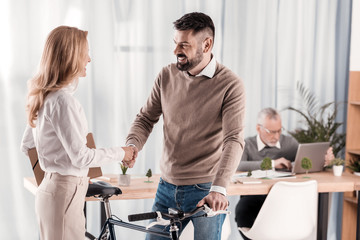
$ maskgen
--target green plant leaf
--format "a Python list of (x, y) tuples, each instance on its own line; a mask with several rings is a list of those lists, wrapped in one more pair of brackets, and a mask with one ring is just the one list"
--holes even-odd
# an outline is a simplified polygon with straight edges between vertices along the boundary
[(146, 176), (149, 178), (152, 177), (152, 173), (151, 169), (148, 169), (147, 174), (146, 172)]
[(354, 159), (350, 159), (348, 164), (347, 167), (348, 168), (355, 172), (360, 172), (360, 159), (352, 158)]
[(267, 157), (265, 157), (262, 162), (260, 168), (261, 166), (261, 170), (268, 170), (272, 169), (272, 167), (271, 158)]
[(331, 146), (333, 147), (333, 152), (335, 156), (344, 149), (345, 145), (346, 134), (337, 132), (339, 128), (343, 123), (336, 122), (336, 118), (340, 104), (344, 104), (344, 102), (339, 103), (333, 102), (326, 103), (320, 106), (316, 97), (310, 90), (305, 87), (303, 83), (297, 82), (297, 87), (306, 109), (305, 111), (300, 109), (295, 108), (290, 106), (285, 109), (287, 110), (294, 111), (299, 114), (302, 118), (302, 122), (305, 124), (305, 128), (298, 128), (293, 131), (288, 131), (291, 136), (292, 136), (300, 143), (322, 142), (329, 141)]
[(301, 167), (307, 171), (311, 169), (312, 167), (312, 160), (306, 157), (304, 157), (303, 159), (302, 157), (301, 163)]
[(338, 166), (343, 165), (345, 162), (345, 160), (340, 158), (335, 158), (331, 161), (330, 166), (335, 166), (333, 165)]
[(121, 162), (120, 164), (121, 170), (123, 175), (127, 175), (126, 174), (128, 167), (125, 167)]

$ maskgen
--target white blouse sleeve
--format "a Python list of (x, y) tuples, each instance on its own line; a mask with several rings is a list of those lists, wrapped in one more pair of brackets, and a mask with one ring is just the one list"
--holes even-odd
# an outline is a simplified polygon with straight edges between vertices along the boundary
[(28, 155), (28, 151), (33, 148), (35, 148), (35, 146), (33, 134), (32, 129), (28, 123), (27, 125), (22, 138), (21, 147), (20, 146), (21, 151)]
[(85, 115), (81, 106), (75, 98), (59, 98), (55, 108), (54, 108), (49, 120), (50, 120), (58, 137), (70, 159), (73, 165), (80, 168), (89, 167), (96, 167), (110, 162), (123, 160), (125, 153), (121, 147), (104, 148), (96, 149), (91, 149), (86, 146), (87, 122)]

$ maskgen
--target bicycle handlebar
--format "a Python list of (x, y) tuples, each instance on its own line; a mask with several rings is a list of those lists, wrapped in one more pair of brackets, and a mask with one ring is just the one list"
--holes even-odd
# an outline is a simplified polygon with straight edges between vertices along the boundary
[(205, 217), (211, 217), (220, 214), (227, 214), (231, 213), (225, 210), (222, 210), (214, 212), (206, 203), (205, 205), (196, 208), (192, 211), (187, 213), (180, 210), (175, 209), (171, 208), (169, 209), (169, 213), (163, 213), (158, 211), (156, 212), (152, 212), (136, 214), (128, 215), (128, 219), (131, 223), (131, 221), (136, 221), (152, 219), (159, 218), (157, 219), (162, 219), (162, 217), (175, 220), (183, 220), (192, 216), (202, 211), (205, 213)]
[(152, 219), (158, 218), (162, 219), (162, 217), (164, 217), (170, 219), (182, 220), (186, 218), (190, 217), (199, 212), (205, 210), (205, 206), (201, 206), (194, 209), (193, 211), (186, 213), (180, 210), (169, 208), (169, 213), (163, 213), (158, 211), (154, 212), (142, 213), (138, 214), (128, 215), (128, 219), (131, 223), (131, 221), (136, 221)]
[(128, 219), (130, 222), (135, 221), (139, 221), (143, 220), (154, 219), (158, 217), (158, 216), (157, 212), (150, 212), (146, 213), (136, 214), (128, 215)]

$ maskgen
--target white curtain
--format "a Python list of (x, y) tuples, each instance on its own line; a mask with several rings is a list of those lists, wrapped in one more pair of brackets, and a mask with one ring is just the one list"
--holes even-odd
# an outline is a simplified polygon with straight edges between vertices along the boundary
[[(34, 196), (23, 188), (23, 177), (33, 175), (28, 159), (20, 152), (19, 147), (26, 120), (24, 107), (27, 93), (26, 82), (35, 73), (47, 34), (55, 27), (61, 25), (71, 25), (89, 31), (90, 54), (93, 61), (88, 65), (88, 76), (81, 80), (76, 94), (85, 109), (90, 129), (93, 133), (98, 147), (123, 145), (128, 130), (132, 121), (149, 94), (155, 78), (161, 67), (175, 61), (173, 54), (173, 22), (187, 12), (200, 11), (212, 16), (216, 29), (215, 46), (213, 52), (217, 60), (230, 68), (244, 80), (247, 94), (245, 137), (255, 134), (255, 120), (260, 108), (271, 106), (281, 110), (287, 106), (300, 104), (295, 86), (297, 81), (303, 81), (307, 87), (311, 88), (322, 103), (333, 101), (346, 101), (347, 95), (351, 0), (217, 0), (112, 0), (99, 1), (93, 0), (1, 0), (0, 5), (0, 145), (1, 163), (0, 231), (2, 239), (39, 239), (34, 208)], [(162, 147), (162, 124), (160, 119), (139, 157), (135, 166), (129, 173), (135, 175), (144, 175), (150, 167), (154, 173), (159, 173), (159, 163)], [(129, 201), (112, 201), (113, 213), (126, 220), (128, 214), (151, 210), (152, 199)], [(98, 203), (88, 203), (89, 229), (98, 234)], [(299, 124), (297, 116), (285, 110), (282, 115), (285, 128), (292, 129)], [(131, 230), (117, 229), (119, 235), (126, 239), (142, 239), (144, 235)], [(334, 219), (329, 228), (329, 239), (336, 239), (340, 232)], [(104, 173), (120, 173), (117, 163), (102, 167)], [(240, 239), (231, 214), (232, 230), (230, 239)], [(238, 197), (230, 197), (231, 208), (235, 207)], [(339, 117), (339, 121), (346, 121), (346, 110)]]

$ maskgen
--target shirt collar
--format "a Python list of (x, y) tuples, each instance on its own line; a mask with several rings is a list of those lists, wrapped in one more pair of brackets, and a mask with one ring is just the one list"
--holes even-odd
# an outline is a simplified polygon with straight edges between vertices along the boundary
[(212, 58), (211, 60), (207, 65), (200, 73), (195, 76), (195, 77), (202, 76), (202, 75), (207, 77), (209, 78), (213, 78), (214, 74), (215, 76), (216, 66), (216, 61), (214, 56), (212, 54)]
[[(257, 143), (258, 151), (260, 151), (266, 147), (267, 145), (263, 143), (261, 139), (260, 138), (259, 133), (256, 138), (257, 139)], [(280, 142), (278, 140), (276, 144), (277, 145), (273, 146), (279, 149), (281, 148)]]

